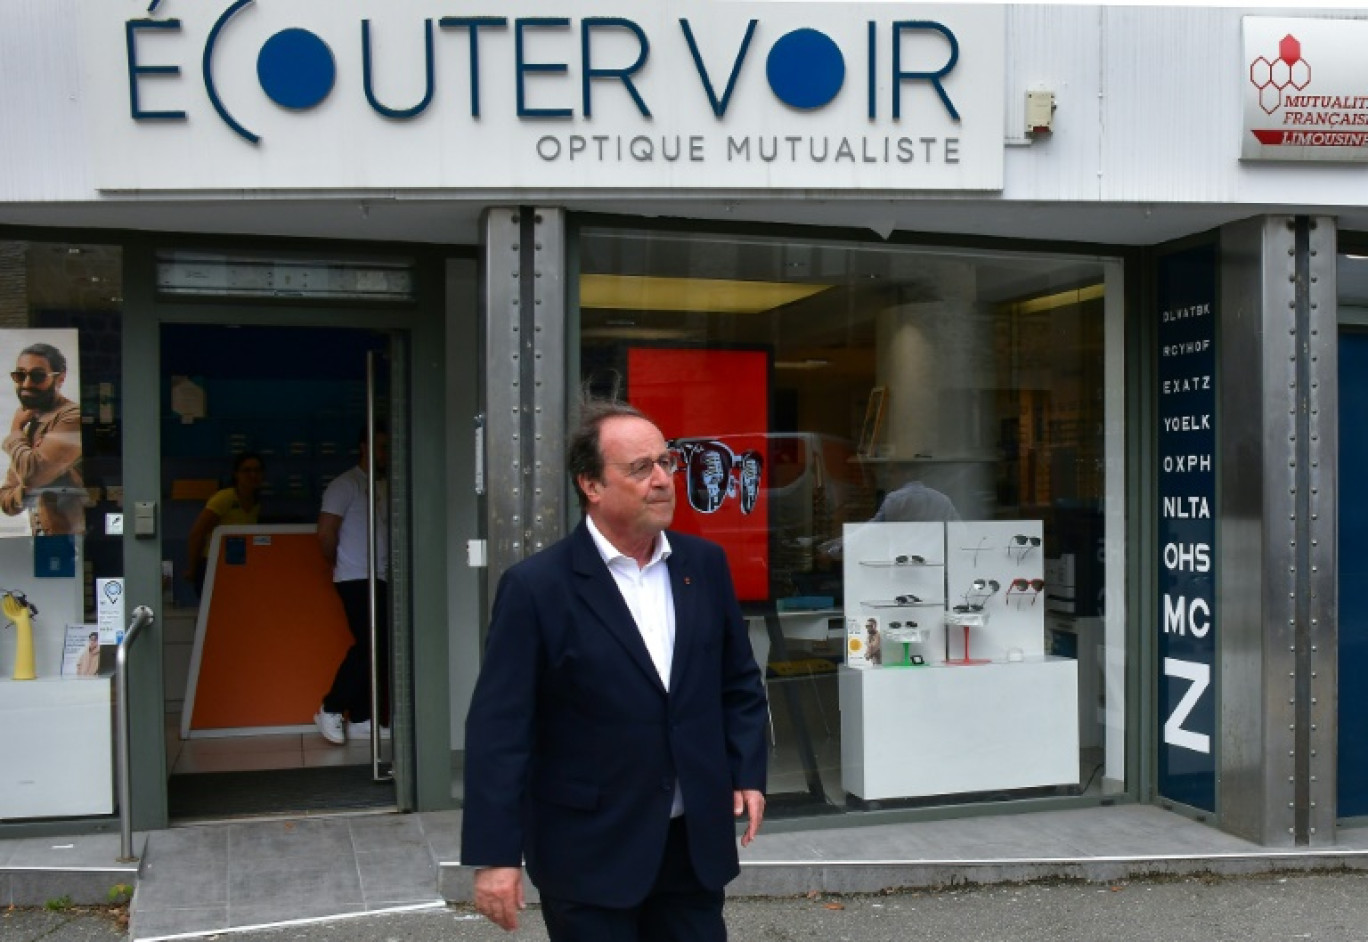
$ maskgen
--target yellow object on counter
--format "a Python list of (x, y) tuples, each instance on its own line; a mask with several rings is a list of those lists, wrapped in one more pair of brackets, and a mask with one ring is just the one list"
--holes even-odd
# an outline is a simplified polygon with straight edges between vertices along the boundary
[(12, 621), (18, 634), (18, 639), (14, 670), (12, 680), (36, 680), (35, 660), (31, 618), (27, 602), (7, 591), (0, 600), (4, 615)]

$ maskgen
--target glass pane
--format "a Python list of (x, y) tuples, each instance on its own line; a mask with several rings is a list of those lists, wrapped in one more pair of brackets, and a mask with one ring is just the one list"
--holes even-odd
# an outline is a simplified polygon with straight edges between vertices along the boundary
[(1124, 788), (1124, 612), (1105, 603), (1123, 595), (1120, 264), (1108, 259), (595, 228), (582, 232), (580, 375), (592, 392), (625, 397), (654, 417), (679, 457), (675, 528), (713, 538), (726, 548), (770, 694), (774, 814), (1110, 791)]
[[(121, 249), (110, 246), (12, 241), (0, 243), (0, 355), (10, 367), (14, 410), (8, 414), (4, 452), (5, 483), (0, 492), (0, 554), (4, 585), (32, 595), (46, 627), (96, 621), (96, 580), (123, 577), (121, 539), (106, 533), (106, 514), (121, 512), (119, 408), (121, 376), (122, 276)], [(61, 650), (38, 653), (42, 673), (55, 673), (63, 662)], [(44, 644), (61, 644), (62, 629), (43, 632)], [(47, 610), (37, 599), (50, 601)]]

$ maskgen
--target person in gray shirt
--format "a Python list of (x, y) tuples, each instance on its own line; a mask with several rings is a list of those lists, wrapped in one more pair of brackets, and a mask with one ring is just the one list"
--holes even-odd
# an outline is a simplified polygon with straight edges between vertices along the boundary
[[(960, 521), (960, 516), (953, 503), (947, 495), (913, 479), (888, 493), (869, 522), (927, 522)], [(819, 552), (829, 557), (839, 558), (843, 551), (843, 540), (839, 536), (820, 544)]]
[(872, 519), (873, 522), (892, 522), (957, 521), (961, 519), (953, 503), (947, 495), (913, 479), (886, 495)]

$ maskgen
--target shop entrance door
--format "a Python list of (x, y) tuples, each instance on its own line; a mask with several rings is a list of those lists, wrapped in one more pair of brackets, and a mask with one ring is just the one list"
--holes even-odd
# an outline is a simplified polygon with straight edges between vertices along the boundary
[[(1368, 583), (1368, 541), (1361, 537), (1368, 532), (1368, 492), (1358, 484), (1368, 478), (1368, 441), (1362, 433), (1363, 420), (1368, 414), (1368, 330), (1341, 330), (1339, 341), (1339, 482), (1339, 585), (1360, 587)], [(1368, 686), (1355, 681), (1368, 674), (1368, 593), (1353, 589), (1339, 593), (1338, 664), (1339, 687), (1338, 710), (1338, 814), (1341, 819), (1368, 815)]]
[[(172, 822), (243, 816), (399, 807), (395, 770), (413, 768), (393, 753), (409, 747), (389, 731), (412, 729), (402, 653), (411, 649), (406, 587), (387, 578), (388, 547), (401, 545), (409, 528), (404, 502), (407, 455), (403, 397), (407, 336), (385, 329), (166, 323), (160, 329), (162, 408), (161, 459), (164, 658), (167, 717), (168, 812)], [(363, 653), (373, 636), (381, 656), (369, 660)], [(367, 682), (367, 668), (381, 675), (377, 687)], [(337, 568), (324, 556), (330, 538)], [(368, 555), (377, 580), (367, 578)], [(375, 534), (368, 554), (366, 532)]]

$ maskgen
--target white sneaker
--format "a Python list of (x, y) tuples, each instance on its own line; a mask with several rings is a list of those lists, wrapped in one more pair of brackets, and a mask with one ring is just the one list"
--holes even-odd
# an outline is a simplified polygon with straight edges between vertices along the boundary
[[(348, 724), (348, 732), (350, 736), (358, 738), (369, 738), (371, 734), (371, 720), (359, 722), (353, 722)], [(380, 735), (381, 739), (389, 739), (391, 735), (390, 729), (382, 725), (380, 728)]]
[(340, 745), (345, 744), (347, 739), (342, 714), (325, 712), (321, 706), (319, 710), (314, 716), (314, 722), (319, 732), (323, 738), (332, 743)]

